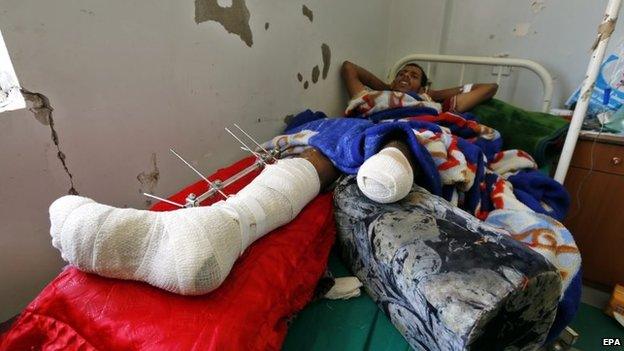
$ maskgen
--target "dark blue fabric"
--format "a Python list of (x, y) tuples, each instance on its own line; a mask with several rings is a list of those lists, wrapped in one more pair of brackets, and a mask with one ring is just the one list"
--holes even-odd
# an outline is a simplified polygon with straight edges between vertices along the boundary
[[(418, 165), (416, 182), (434, 194), (442, 196), (450, 201), (452, 193), (448, 188), (443, 193), (440, 175), (431, 155), (418, 141), (412, 130), (427, 130), (437, 133), (442, 131), (439, 124), (422, 121), (389, 121), (377, 123), (363, 118), (328, 118), (316, 119), (319, 115), (306, 110), (301, 118), (314, 119), (310, 122), (288, 129), (287, 134), (294, 134), (304, 130), (311, 130), (319, 133), (309, 138), (308, 144), (317, 148), (334, 163), (337, 168), (344, 173), (355, 174), (364, 161), (379, 151), (389, 140), (398, 139), (405, 141), (409, 146)], [(488, 182), (485, 173), (487, 155), (500, 151), (502, 142), (500, 137), (495, 140), (486, 140), (482, 138), (474, 138), (467, 140), (457, 136), (457, 148), (462, 152), (468, 163), (475, 171), (475, 178), (473, 186), (461, 195), (460, 207), (475, 214), (480, 204), (480, 211), (484, 213), (494, 210), (490, 195), (494, 183), (499, 175), (492, 175)], [(514, 186), (514, 193), (519, 200), (537, 212), (549, 215), (559, 220), (564, 218), (571, 203), (567, 191), (557, 182), (538, 171), (522, 171), (508, 179)], [(423, 112), (422, 108), (401, 108), (380, 112), (378, 116), (383, 114), (397, 118), (404, 116), (414, 116), (417, 110)], [(465, 131), (471, 128), (455, 126), (457, 131), (469, 135), (475, 131)], [(541, 203), (548, 205), (553, 210), (546, 210)], [(440, 120), (440, 124), (449, 123)], [(481, 186), (484, 179), (486, 184)]]
[(418, 101), (422, 101), (424, 100), (420, 94), (418, 92), (414, 91), (410, 91), (406, 94), (412, 97)]
[(291, 120), (287, 122), (287, 125), (284, 133), (288, 134), (290, 130), (309, 122), (316, 120), (322, 119), (327, 117), (325, 113), (318, 111), (314, 112), (309, 109), (301, 112), (294, 116)]
[(546, 344), (557, 338), (567, 325), (569, 325), (575, 316), (579, 308), (582, 290), (582, 268), (579, 271), (570, 283), (567, 289), (565, 290), (563, 298), (560, 300), (559, 305), (555, 319), (550, 329), (546, 340)]
[(418, 165), (420, 178), (427, 189), (437, 195), (441, 195), (441, 180), (434, 162), (430, 154), (417, 140), (412, 129), (427, 129), (436, 132), (441, 132), (440, 127), (432, 123), (415, 121), (392, 122), (375, 124), (368, 120), (357, 118), (327, 118), (320, 120), (313, 121), (289, 130), (287, 134), (293, 134), (305, 129), (318, 132), (318, 134), (310, 138), (308, 143), (321, 151), (326, 157), (330, 158), (336, 167), (341, 171), (348, 174), (356, 174), (359, 168), (364, 161), (378, 152), (390, 140), (398, 137), (408, 143)]
[(473, 144), (478, 146), (482, 150), (485, 157), (486, 157), (489, 163), (498, 152), (502, 151), (503, 143), (503, 139), (499, 138), (492, 140), (488, 140), (481, 138), (477, 138)]
[(359, 115), (361, 116), (355, 116), (353, 117), (363, 118), (367, 119), (373, 122), (377, 122), (389, 119), (393, 120), (410, 117), (414, 117), (424, 115), (438, 115), (438, 111), (432, 108), (426, 107), (403, 107), (397, 108), (389, 109), (373, 113), (367, 116)]
[(468, 112), (464, 112), (459, 114), (464, 118), (468, 120), (477, 121), (478, 121), (478, 116), (473, 113)]
[[(486, 167), (483, 153), (481, 149), (476, 145), (469, 142), (461, 138), (457, 138), (457, 145), (459, 149), (463, 154), (468, 164), (476, 166), (475, 178), (472, 187), (465, 192), (464, 202), (462, 208), (473, 214), (474, 214), (481, 201), (481, 189), (480, 185), (484, 178), (485, 174), (485, 167)], [(487, 208), (488, 212), (495, 208)], [(481, 205), (481, 209), (484, 210), (483, 205)]]
[(486, 209), (489, 210), (494, 208), (494, 205), (490, 195), (490, 192), (493, 188), (495, 184), (500, 178), (497, 174), (493, 173), (486, 173), (484, 177), (485, 186), (481, 194), (481, 203), (482, 209)]
[[(513, 185), (514, 194), (520, 201), (536, 212), (548, 215), (562, 222), (569, 210), (570, 202), (570, 198), (568, 193), (562, 185), (553, 179), (536, 170), (530, 170), (528, 171), (521, 171), (517, 174), (507, 178)], [(548, 210), (542, 206), (542, 202), (552, 208)]]

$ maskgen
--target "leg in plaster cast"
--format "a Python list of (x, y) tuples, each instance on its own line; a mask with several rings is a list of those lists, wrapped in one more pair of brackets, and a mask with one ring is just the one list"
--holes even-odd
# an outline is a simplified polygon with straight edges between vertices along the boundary
[(381, 203), (390, 203), (398, 201), (404, 198), (408, 194), (412, 187), (414, 180), (414, 162), (407, 144), (398, 140), (393, 140), (386, 144), (382, 150), (365, 161), (360, 168), (357, 174), (357, 184), (362, 193), (372, 200)]
[(50, 207), (52, 245), (58, 249), (65, 260), (82, 270), (107, 277), (142, 281), (172, 292), (187, 295), (199, 295), (214, 290), (224, 281), (236, 260), (251, 243), (276, 228), (289, 222), (324, 188), (333, 182), (339, 174), (330, 161), (315, 150), (309, 150), (300, 158), (280, 160), (264, 169), (262, 173), (236, 195), (210, 206), (163, 212), (114, 208), (81, 196), (65, 196), (55, 201)]

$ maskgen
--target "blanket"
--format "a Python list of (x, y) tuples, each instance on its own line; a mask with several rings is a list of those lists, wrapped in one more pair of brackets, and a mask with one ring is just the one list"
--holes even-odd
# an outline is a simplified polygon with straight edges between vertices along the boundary
[(557, 337), (562, 330), (571, 322), (579, 306), (582, 285), (581, 278), (581, 255), (570, 232), (560, 223), (547, 216), (541, 214), (523, 211), (505, 210), (495, 210), (488, 216), (486, 223), (505, 230), (504, 233), (523, 243), (532, 250), (540, 254), (556, 267), (562, 279), (562, 294), (554, 323), (549, 333), (547, 340), (551, 340)]
[(471, 112), (475, 115), (479, 122), (495, 128), (505, 136), (504, 147), (511, 149), (521, 149), (526, 151), (542, 166), (553, 160), (557, 155), (557, 146), (561, 146), (570, 123), (561, 117), (539, 112), (527, 111), (511, 105), (496, 99), (491, 99), (475, 107)]
[[(537, 169), (537, 163), (528, 153), (518, 150), (502, 150), (502, 139), (497, 131), (468, 118), (447, 112), (436, 115), (405, 116), (413, 110), (412, 106), (375, 112), (362, 118), (320, 118), (297, 126), (265, 143), (262, 147), (280, 150), (282, 156), (294, 156), (310, 145), (315, 147), (331, 160), (340, 171), (354, 175), (365, 160), (375, 154), (392, 138), (399, 138), (408, 143), (418, 166), (416, 181), (434, 194), (442, 197), (481, 219), (487, 218), (488, 213), (496, 209), (515, 209), (530, 210), (546, 214), (562, 221), (569, 207), (570, 199), (565, 189), (553, 179), (536, 172), (523, 172)], [(375, 123), (375, 116), (380, 113), (392, 118), (386, 118)], [(518, 183), (518, 190), (513, 188)]]
[(350, 101), (345, 111), (345, 116), (369, 116), (379, 112), (406, 107), (421, 109), (426, 112), (436, 114), (441, 111), (441, 105), (435, 102), (426, 94), (419, 95), (406, 93), (395, 91), (376, 91), (368, 90), (357, 96)]

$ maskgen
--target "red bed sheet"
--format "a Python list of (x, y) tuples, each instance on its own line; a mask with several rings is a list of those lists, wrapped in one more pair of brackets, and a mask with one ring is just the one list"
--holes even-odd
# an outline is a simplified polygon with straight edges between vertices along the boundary
[[(311, 299), (318, 280), (324, 272), (335, 233), (331, 193), (318, 196), (291, 222), (257, 241), (240, 257), (222, 286), (209, 294), (191, 297), (176, 295), (143, 283), (105, 278), (82, 272), (69, 266), (47, 286), (24, 310), (8, 332), (0, 336), (0, 350), (250, 350), (280, 349), (286, 334), (288, 318), (306, 305)], [(211, 179), (223, 179), (252, 164), (254, 159), (248, 158), (216, 172)], [(197, 182), (170, 198), (182, 203), (189, 191), (199, 194), (207, 188), (205, 182)], [(235, 193), (257, 175), (257, 171), (227, 188), (225, 193)], [(171, 210), (173, 206), (160, 202), (151, 209), (158, 210)]]

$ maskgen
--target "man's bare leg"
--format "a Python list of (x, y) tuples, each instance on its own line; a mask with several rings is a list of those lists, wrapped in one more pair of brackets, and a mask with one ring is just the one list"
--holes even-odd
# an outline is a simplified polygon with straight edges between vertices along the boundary
[(304, 151), (300, 156), (300, 157), (305, 159), (312, 163), (318, 174), (321, 186), (321, 191), (326, 189), (337, 179), (340, 174), (331, 161), (325, 156), (316, 148), (309, 148)]

